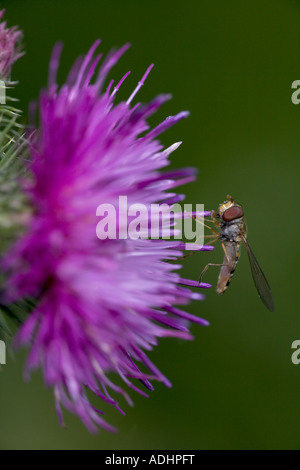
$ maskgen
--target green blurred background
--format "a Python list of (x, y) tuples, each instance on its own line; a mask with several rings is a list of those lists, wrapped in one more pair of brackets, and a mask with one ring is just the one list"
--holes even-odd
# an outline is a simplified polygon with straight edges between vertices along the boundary
[[(184, 109), (191, 110), (191, 117), (162, 135), (162, 141), (167, 145), (182, 139), (184, 144), (172, 156), (173, 167), (194, 166), (200, 168), (198, 181), (184, 188), (189, 203), (204, 203), (206, 209), (216, 208), (229, 192), (244, 206), (249, 229), (249, 241), (271, 284), (276, 304), (276, 312), (270, 313), (259, 300), (252, 282), (247, 256), (244, 249), (234, 280), (225, 296), (218, 298), (214, 288), (206, 292), (206, 301), (192, 303), (190, 311), (210, 320), (210, 328), (191, 326), (196, 339), (192, 343), (164, 338), (150, 357), (174, 384), (171, 391), (158, 384), (148, 400), (131, 392), (135, 405), (132, 409), (120, 401), (126, 412), (125, 417), (96, 401), (106, 412), (107, 420), (119, 428), (119, 433), (113, 436), (102, 430), (95, 436), (89, 434), (77, 418), (65, 412), (66, 430), (60, 428), (54, 409), (52, 392), (45, 389), (40, 372), (34, 375), (28, 385), (23, 382), (22, 375), (25, 353), (9, 358), (0, 375), (0, 449), (300, 449), (300, 367), (291, 363), (291, 343), (300, 336), (299, 287), (299, 224), (298, 209), (300, 157), (300, 107), (291, 103), (291, 83), (300, 77), (300, 2), (295, 0), (255, 0), (244, 2), (229, 0), (144, 1), (54, 0), (10, 0), (0, 2), (7, 11), (6, 18), (10, 25), (18, 24), (24, 32), (26, 55), (14, 67), (13, 78), (21, 81), (15, 93), (26, 116), (29, 101), (37, 97), (39, 89), (46, 84), (49, 58), (54, 42), (62, 39), (64, 46), (59, 77), (62, 81), (75, 58), (86, 51), (97, 37), (103, 38), (102, 52), (129, 41), (133, 45), (110, 75), (117, 80), (128, 70), (133, 71), (120, 90), (119, 99), (127, 98), (149, 64), (155, 62), (155, 67), (139, 95), (139, 100), (146, 101), (162, 92), (172, 92), (173, 97), (150, 122), (154, 125), (168, 115)], [(201, 253), (186, 259), (183, 270), (185, 275), (196, 280), (207, 262), (220, 262), (223, 253), (218, 246), (214, 253)], [(212, 268), (204, 280), (216, 284), (217, 271)]]

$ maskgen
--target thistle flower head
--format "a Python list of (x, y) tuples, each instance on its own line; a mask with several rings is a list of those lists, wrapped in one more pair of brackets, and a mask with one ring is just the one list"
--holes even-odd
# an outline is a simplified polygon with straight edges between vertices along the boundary
[[(146, 105), (132, 104), (135, 95), (144, 82), (150, 68), (126, 102), (114, 103), (119, 87), (128, 74), (114, 87), (112, 81), (104, 92), (103, 86), (108, 73), (128, 46), (111, 53), (103, 63), (93, 83), (90, 83), (101, 55), (94, 56), (98, 43), (96, 42), (84, 59), (73, 68), (65, 85), (58, 89), (55, 76), (59, 60), (59, 48), (55, 49), (50, 65), (49, 86), (41, 95), (39, 104), (40, 124), (31, 146), (30, 184), (26, 190), (33, 209), (27, 231), (12, 248), (5, 261), (10, 270), (9, 289), (12, 300), (31, 296), (37, 300), (36, 306), (19, 332), (17, 339), (19, 344), (31, 343), (27, 371), (41, 366), (47, 385), (54, 388), (57, 410), (62, 421), (60, 404), (77, 414), (92, 432), (98, 425), (113, 430), (90, 403), (86, 394), (86, 388), (121, 411), (116, 399), (111, 396), (109, 389), (122, 395), (131, 403), (128, 393), (108, 379), (109, 371), (118, 374), (127, 386), (146, 396), (144, 391), (136, 387), (134, 378), (140, 380), (146, 389), (153, 390), (150, 379), (156, 379), (170, 387), (170, 381), (158, 370), (145, 353), (153, 348), (160, 337), (175, 337), (192, 339), (187, 326), (190, 320), (206, 326), (207, 322), (184, 311), (180, 306), (189, 303), (191, 299), (201, 299), (203, 294), (193, 293), (182, 285), (198, 285), (181, 278), (177, 271), (180, 266), (168, 262), (181, 256), (182, 245), (177, 241), (141, 239), (99, 240), (96, 235), (96, 210), (100, 203), (110, 203), (120, 210), (118, 203), (120, 195), (127, 196), (128, 204), (140, 202), (147, 206), (163, 201), (173, 203), (181, 198), (173, 192), (176, 186), (194, 180), (194, 170), (160, 171), (169, 165), (169, 156), (179, 143), (165, 149), (157, 138), (160, 133), (188, 115), (184, 112), (168, 118), (151, 131), (146, 120), (170, 97), (162, 94)], [(139, 368), (139, 363), (143, 365), (143, 372)]]
[[(0, 24), (0, 78), (8, 78), (10, 74), (12, 66), (16, 60), (18, 60), (23, 54), (20, 49), (20, 41), (22, 36), (22, 32), (15, 27), (7, 28), (5, 21), (1, 21)], [(0, 10), (0, 21), (4, 17), (5, 10)]]

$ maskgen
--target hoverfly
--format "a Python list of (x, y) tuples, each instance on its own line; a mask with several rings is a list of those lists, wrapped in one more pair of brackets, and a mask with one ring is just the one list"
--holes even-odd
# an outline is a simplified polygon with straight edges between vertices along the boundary
[(246, 228), (246, 224), (244, 218), (244, 212), (242, 206), (234, 201), (231, 196), (227, 195), (227, 200), (218, 207), (218, 212), (211, 211), (211, 217), (214, 224), (219, 230), (218, 232), (211, 227), (206, 225), (214, 234), (211, 244), (220, 239), (224, 253), (223, 264), (217, 264), (209, 263), (203, 270), (200, 277), (200, 282), (204, 274), (207, 270), (209, 266), (221, 266), (217, 286), (217, 294), (222, 295), (226, 290), (230, 283), (236, 268), (240, 255), (240, 247), (242, 242), (246, 247), (251, 268), (253, 280), (259, 296), (264, 304), (270, 311), (274, 311), (274, 302), (271, 290), (267, 280), (262, 270), (247, 241)]

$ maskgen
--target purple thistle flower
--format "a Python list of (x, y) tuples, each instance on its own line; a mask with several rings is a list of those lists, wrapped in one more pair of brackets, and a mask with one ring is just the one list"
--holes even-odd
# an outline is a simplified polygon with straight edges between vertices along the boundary
[[(23, 54), (20, 50), (19, 44), (22, 37), (22, 32), (15, 27), (7, 28), (6, 26), (6, 22), (2, 21), (0, 24), (0, 78), (8, 78), (10, 74), (12, 66), (16, 60), (18, 60)], [(4, 17), (5, 10), (0, 10), (0, 20)]]
[[(211, 287), (207, 284), (182, 279), (176, 271), (181, 266), (167, 262), (182, 256), (183, 244), (173, 240), (99, 240), (96, 236), (96, 208), (103, 202), (117, 206), (119, 195), (126, 195), (129, 204), (138, 202), (148, 206), (153, 203), (176, 201), (181, 198), (172, 191), (177, 186), (195, 179), (194, 169), (161, 172), (169, 163), (169, 154), (178, 147), (179, 143), (165, 149), (156, 138), (160, 133), (188, 115), (186, 111), (170, 117), (150, 131), (146, 120), (171, 96), (162, 94), (146, 105), (130, 104), (143, 84), (152, 66), (147, 71), (127, 102), (113, 103), (118, 90), (127, 73), (114, 89), (112, 81), (104, 92), (103, 85), (109, 71), (128, 47), (112, 52), (103, 63), (93, 84), (91, 80), (101, 56), (93, 56), (100, 41), (97, 41), (82, 61), (74, 66), (65, 85), (58, 89), (56, 79), (60, 47), (55, 48), (50, 64), (49, 87), (40, 96), (40, 127), (31, 145), (30, 185), (26, 190), (33, 209), (27, 231), (12, 248), (5, 261), (10, 270), (8, 288), (11, 300), (30, 296), (38, 300), (36, 307), (29, 316), (17, 335), (17, 344), (31, 344), (26, 371), (42, 367), (47, 386), (54, 388), (57, 411), (62, 422), (61, 404), (70, 411), (78, 415), (90, 431), (94, 432), (99, 425), (110, 431), (115, 430), (100, 417), (101, 413), (90, 404), (85, 392), (86, 387), (123, 413), (109, 389), (124, 396), (130, 405), (131, 401), (126, 391), (112, 382), (107, 374), (112, 371), (118, 374), (127, 386), (146, 396), (131, 380), (138, 379), (148, 390), (154, 390), (150, 380), (155, 379), (170, 387), (170, 382), (149, 359), (145, 352), (151, 350), (161, 336), (193, 339), (188, 328), (189, 320), (207, 326), (207, 321), (186, 312), (178, 307), (203, 298), (202, 294), (192, 292), (184, 286)], [(138, 363), (143, 364), (149, 372), (140, 371)]]

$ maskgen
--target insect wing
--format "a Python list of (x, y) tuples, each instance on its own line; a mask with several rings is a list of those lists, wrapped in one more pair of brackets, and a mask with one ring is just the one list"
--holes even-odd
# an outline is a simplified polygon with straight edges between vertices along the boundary
[(274, 310), (274, 302), (272, 292), (267, 280), (259, 265), (259, 264), (248, 243), (244, 237), (244, 243), (246, 247), (248, 255), (252, 273), (253, 278), (258, 294), (262, 301), (269, 310), (273, 312)]

